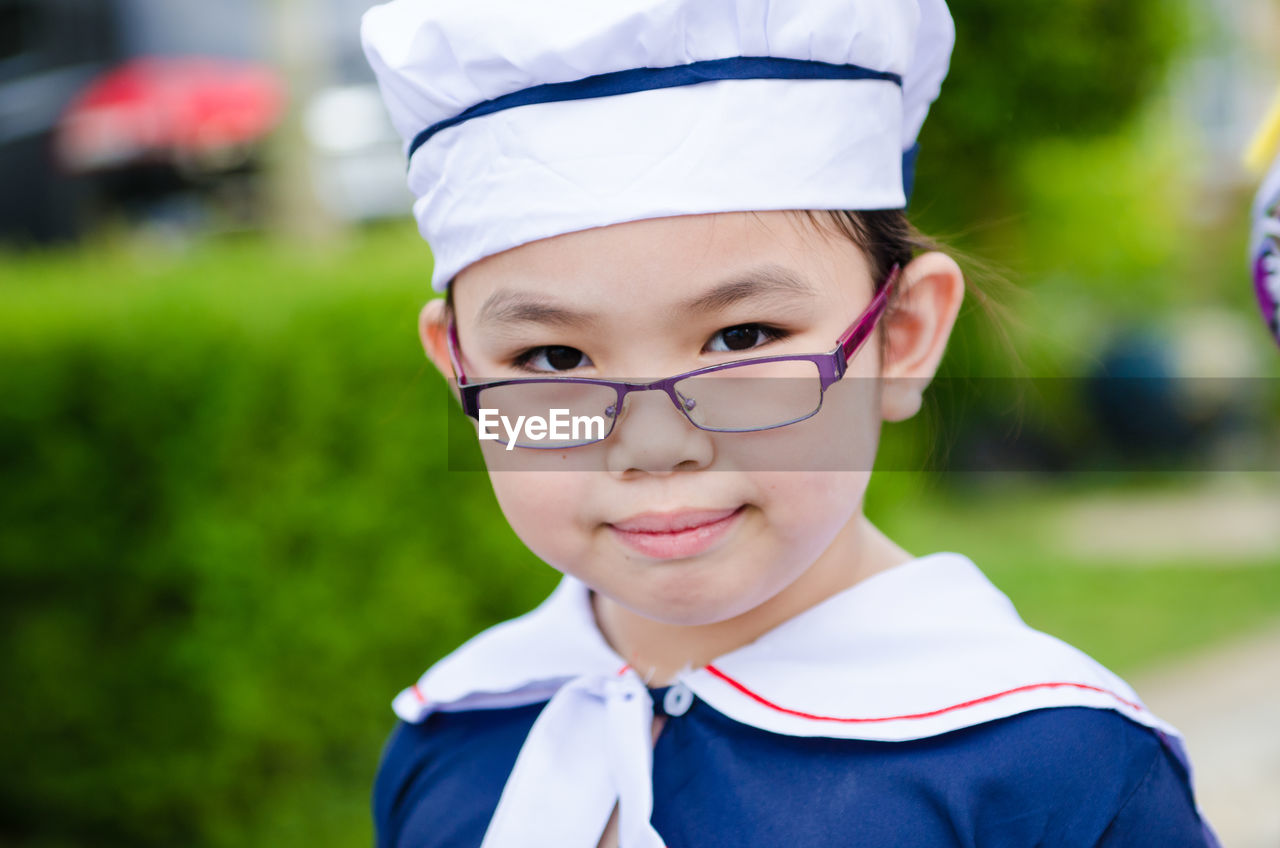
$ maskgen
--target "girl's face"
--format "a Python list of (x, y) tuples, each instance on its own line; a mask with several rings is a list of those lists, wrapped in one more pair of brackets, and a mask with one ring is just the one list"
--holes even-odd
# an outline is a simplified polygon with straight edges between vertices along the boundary
[[(607, 440), (565, 450), (506, 450), (499, 442), (481, 441), (497, 498), (511, 526), (532, 551), (555, 568), (579, 578), (603, 597), (647, 619), (678, 625), (706, 625), (733, 619), (811, 583), (828, 582), (855, 566), (862, 503), (882, 419), (910, 415), (914, 389), (881, 390), (881, 341), (877, 334), (852, 358), (846, 378), (828, 389), (820, 413), (805, 421), (765, 432), (715, 433), (696, 429), (661, 391), (630, 394)], [(862, 250), (845, 238), (822, 231), (795, 213), (773, 212), (674, 217), (614, 225), (534, 242), (482, 260), (466, 269), (454, 282), (454, 309), (463, 367), (470, 380), (549, 375), (650, 381), (709, 365), (757, 356), (826, 353), (871, 300), (875, 284)], [(423, 311), (423, 337), (434, 361), (448, 370), (443, 311), (438, 301)], [(891, 334), (885, 349), (918, 359), (921, 327), (909, 320), (899, 345)], [(942, 342), (955, 314), (948, 303)]]

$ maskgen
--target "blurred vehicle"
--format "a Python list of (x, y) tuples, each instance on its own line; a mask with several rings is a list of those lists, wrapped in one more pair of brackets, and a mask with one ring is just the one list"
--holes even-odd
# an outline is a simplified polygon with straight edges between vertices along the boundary
[(79, 209), (83, 200), (80, 183), (67, 178), (54, 162), (53, 138), (64, 107), (117, 55), (108, 33), (112, 27), (103, 4), (53, 0), (0, 0), (0, 184), (0, 236), (21, 236), (41, 241), (70, 237), (79, 229)]
[(356, 221), (409, 215), (413, 199), (406, 182), (406, 162), (403, 146), (382, 101), (373, 74), (364, 57), (358, 38), (360, 16), (375, 0), (328, 0), (327, 13), (322, 17), (318, 40), (326, 46), (326, 56), (329, 61), (326, 82), (309, 97), (303, 109), (303, 128), (311, 153), (311, 167), (316, 195), (328, 213), (341, 220)]
[(260, 2), (241, 0), (0, 0), (0, 173), (5, 189), (0, 198), (0, 237), (40, 242), (75, 237), (106, 210), (121, 209), (144, 216), (172, 206), (173, 199), (221, 191), (258, 167), (264, 141), (283, 115), (284, 81), (260, 58), (266, 55), (267, 22)]

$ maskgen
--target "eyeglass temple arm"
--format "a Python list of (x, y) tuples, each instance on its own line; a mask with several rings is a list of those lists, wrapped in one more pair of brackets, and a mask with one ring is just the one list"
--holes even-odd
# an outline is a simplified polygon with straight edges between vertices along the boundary
[(448, 337), (450, 361), (456, 376), (458, 385), (462, 385), (466, 383), (466, 377), (460, 362), (461, 356), (456, 327), (456, 324), (451, 317), (448, 327)]
[(846, 363), (865, 341), (872, 331), (883, 313), (893, 289), (900, 275), (901, 266), (895, 264), (882, 285), (860, 318), (839, 340), (839, 345)]

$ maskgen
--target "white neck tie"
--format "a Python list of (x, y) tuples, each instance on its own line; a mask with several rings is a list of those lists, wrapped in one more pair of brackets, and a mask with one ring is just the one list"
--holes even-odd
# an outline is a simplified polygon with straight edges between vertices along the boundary
[(619, 807), (619, 848), (663, 848), (663, 841), (649, 822), (652, 811), (652, 737), (653, 703), (645, 686), (633, 670), (617, 676), (580, 676), (562, 687), (548, 703), (532, 727), (511, 772), (481, 848), (596, 848), (616, 802)]

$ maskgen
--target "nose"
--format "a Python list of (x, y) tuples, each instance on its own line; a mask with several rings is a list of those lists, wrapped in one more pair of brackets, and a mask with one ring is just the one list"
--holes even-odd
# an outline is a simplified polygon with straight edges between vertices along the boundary
[[(610, 473), (617, 475), (639, 474), (667, 474), (677, 471), (697, 470), (710, 464), (714, 458), (714, 445), (712, 434), (697, 428), (673, 404), (671, 397), (659, 389), (628, 393), (613, 432), (608, 442), (607, 466)], [(693, 409), (697, 402), (677, 393), (677, 402), (687, 409)]]

